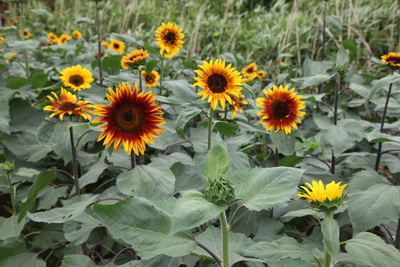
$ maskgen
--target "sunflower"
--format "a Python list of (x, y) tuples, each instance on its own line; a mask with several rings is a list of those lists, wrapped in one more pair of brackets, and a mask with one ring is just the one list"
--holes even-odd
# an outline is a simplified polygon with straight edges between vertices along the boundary
[(6, 62), (12, 62), (15, 58), (17, 55), (18, 54), (14, 52), (12, 53), (7, 57)]
[(400, 67), (400, 53), (397, 53), (391, 52), (386, 55), (381, 56), (381, 61), (384, 62), (384, 63), (394, 67)]
[(241, 82), (246, 83), (248, 83), (252, 81), (257, 77), (257, 73), (254, 73), (250, 76), (246, 77), (242, 77)]
[(82, 33), (80, 31), (76, 30), (75, 29), (72, 33), (72, 36), (76, 39), (82, 38)]
[(266, 98), (258, 98), (256, 99), (259, 103), (256, 105), (264, 109), (256, 114), (263, 116), (259, 123), (266, 123), (265, 127), (267, 131), (274, 130), (278, 132), (282, 130), (287, 134), (291, 133), (292, 128), (297, 129), (296, 122), (300, 123), (301, 121), (299, 117), (303, 116), (305, 112), (299, 110), (305, 108), (304, 102), (300, 100), (302, 96), (295, 93), (293, 88), (288, 92), (288, 86), (284, 87), (280, 86), (274, 86), (272, 90), (264, 90)]
[(145, 85), (150, 88), (153, 87), (155, 87), (159, 81), (160, 76), (158, 72), (153, 70), (149, 76), (146, 71), (142, 71), (142, 76), (144, 77), (145, 81)]
[(72, 88), (76, 91), (80, 91), (82, 89), (89, 88), (91, 87), (90, 83), (94, 81), (93, 77), (91, 72), (85, 68), (83, 68), (79, 65), (76, 66), (68, 67), (61, 71), (62, 76), (59, 77), (63, 82), (65, 86), (68, 86)]
[(49, 33), (47, 34), (48, 40), (49, 40), (53, 43), (57, 43), (58, 41), (58, 37), (53, 33)]
[(160, 54), (167, 58), (171, 57), (178, 53), (184, 42), (183, 43), (184, 34), (182, 33), (182, 29), (179, 29), (178, 25), (174, 23), (168, 22), (167, 24), (163, 23), (156, 31), (157, 32), (155, 35), (157, 38), (156, 42), (160, 47)]
[(23, 37), (25, 38), (29, 38), (31, 34), (29, 30), (25, 29), (24, 31), (23, 29)]
[(11, 25), (16, 26), (18, 25), (18, 21), (17, 20), (13, 20), (12, 22), (11, 20)]
[(0, 36), (0, 47), (5, 39), (4, 37)]
[(58, 42), (57, 40), (58, 45), (61, 45), (65, 43), (72, 38), (67, 34), (63, 34), (58, 38)]
[(258, 68), (257, 64), (254, 62), (251, 63), (247, 66), (242, 69), (243, 76), (248, 77), (252, 76), (257, 73)]
[(155, 104), (156, 98), (152, 92), (143, 93), (145, 92), (138, 93), (138, 87), (136, 82), (133, 91), (129, 83), (121, 83), (114, 92), (112, 88), (109, 88), (109, 94), (105, 94), (111, 106), (97, 105), (92, 106), (96, 109), (92, 112), (100, 117), (92, 122), (94, 123), (100, 123), (104, 122), (107, 123), (99, 127), (104, 130), (96, 141), (104, 139), (103, 143), (107, 149), (114, 141), (114, 150), (118, 151), (123, 141), (124, 149), (130, 156), (132, 149), (136, 155), (144, 154), (145, 148), (145, 142), (150, 144), (154, 143), (153, 137), (160, 137), (159, 131), (165, 130), (157, 125), (164, 124), (165, 120), (157, 115), (163, 114), (159, 105)]
[(111, 39), (111, 42), (110, 42), (108, 47), (106, 48), (113, 50), (118, 53), (121, 54), (123, 54), (125, 50), (125, 43), (121, 41), (113, 39)]
[(232, 119), (235, 119), (233, 118), (238, 117), (238, 111), (240, 111), (240, 113), (244, 113), (243, 112), (242, 104), (248, 104), (248, 102), (244, 100), (241, 99), (244, 98), (244, 95), (240, 94), (239, 96), (231, 95), (232, 103), (231, 107), (232, 113)]
[(258, 70), (257, 73), (257, 77), (261, 79), (266, 77), (266, 74), (264, 70)]
[(139, 66), (140, 65), (144, 63), (149, 54), (146, 50), (140, 49), (139, 50), (135, 50), (128, 54), (122, 57), (121, 62), (121, 64), (122, 68), (127, 69), (131, 68), (134, 69), (138, 68)]
[(61, 88), (60, 99), (56, 93), (52, 92), (54, 98), (50, 96), (47, 96), (53, 104), (45, 107), (44, 106), (44, 110), (52, 111), (53, 112), (50, 116), (50, 118), (54, 116), (59, 115), (60, 120), (63, 120), (63, 115), (67, 114), (71, 115), (72, 114), (79, 116), (79, 115), (88, 120), (91, 120), (91, 116), (87, 113), (91, 113), (91, 110), (88, 110), (91, 106), (88, 101), (77, 101), (77, 97), (63, 88)]
[(102, 40), (101, 45), (107, 49), (108, 49), (108, 48), (110, 44), (108, 41), (103, 41)]
[(211, 102), (211, 107), (215, 110), (219, 101), (220, 101), (222, 109), (225, 109), (225, 100), (232, 104), (232, 100), (230, 95), (239, 96), (241, 88), (241, 78), (240, 73), (233, 68), (231, 68), (231, 64), (226, 66), (226, 62), (221, 59), (218, 59), (214, 61), (211, 58), (210, 62), (204, 61), (204, 65), (200, 65), (198, 66), (204, 70), (195, 70), (196, 73), (200, 75), (200, 77), (193, 77), (197, 82), (192, 86), (198, 86), (204, 89), (203, 91), (196, 93), (202, 96), (202, 100), (208, 97), (208, 102)]
[(312, 180), (312, 184), (306, 183), (308, 187), (304, 186), (299, 186), (306, 192), (299, 192), (295, 195), (299, 198), (304, 198), (315, 208), (322, 211), (327, 211), (334, 210), (340, 207), (342, 203), (343, 197), (344, 197), (343, 192), (347, 184), (341, 185), (340, 186), (341, 182), (337, 183), (333, 181), (325, 186), (321, 180), (317, 182)]

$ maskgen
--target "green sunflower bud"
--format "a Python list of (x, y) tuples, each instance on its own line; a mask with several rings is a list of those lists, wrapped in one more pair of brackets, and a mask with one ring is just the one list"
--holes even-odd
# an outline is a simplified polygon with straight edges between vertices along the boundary
[(347, 66), (340, 64), (338, 65), (336, 65), (335, 68), (337, 72), (341, 75), (342, 75), (346, 74), (348, 70)]
[(235, 199), (235, 190), (232, 184), (228, 178), (228, 177), (222, 175), (215, 179), (216, 180), (209, 181), (207, 186), (205, 189), (205, 195), (206, 199), (213, 203), (217, 205), (228, 205), (232, 203)]
[(6, 173), (11, 173), (15, 168), (14, 163), (10, 162), (6, 161), (8, 162), (0, 163), (0, 170), (1, 170)]

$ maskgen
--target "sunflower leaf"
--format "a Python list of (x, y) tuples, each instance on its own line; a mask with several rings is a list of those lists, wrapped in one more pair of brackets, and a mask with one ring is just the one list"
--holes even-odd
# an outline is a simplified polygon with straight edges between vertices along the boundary
[(209, 151), (207, 156), (206, 165), (204, 173), (204, 177), (209, 181), (217, 179), (219, 176), (224, 175), (229, 172), (230, 164), (230, 159), (228, 151), (226, 145), (221, 138), (217, 135), (212, 141), (212, 145)]
[(181, 111), (178, 116), (175, 124), (176, 126), (176, 131), (181, 138), (186, 140), (187, 139), (185, 135), (184, 130), (186, 125), (189, 121), (190, 120), (198, 115), (203, 111), (197, 107), (193, 106), (190, 106)]
[(332, 218), (328, 217), (323, 220), (321, 225), (321, 229), (323, 236), (323, 241), (324, 247), (327, 251), (332, 257), (334, 259), (336, 259), (339, 253), (340, 246), (339, 241), (339, 226), (336, 220)]
[(384, 87), (389, 87), (389, 84), (392, 83), (396, 83), (400, 81), (400, 76), (398, 73), (394, 73), (390, 75), (380, 79), (374, 83), (367, 98), (369, 100), (371, 100), (378, 91), (379, 90)]
[(286, 156), (292, 155), (295, 151), (295, 136), (293, 132), (291, 134), (287, 134), (283, 131), (281, 131), (277, 133), (273, 132), (270, 132), (270, 137), (272, 142), (278, 150), (278, 152), (283, 154)]

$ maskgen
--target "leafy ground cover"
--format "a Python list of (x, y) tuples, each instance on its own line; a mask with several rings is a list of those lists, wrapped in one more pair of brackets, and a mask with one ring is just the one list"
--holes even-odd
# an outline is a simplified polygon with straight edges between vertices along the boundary
[(159, 1), (31, 1), (9, 0), (1, 2), (2, 16), (0, 32), (0, 127), (1, 137), (0, 170), (0, 266), (7, 266), (383, 266), (400, 266), (400, 232), (399, 143), (400, 30), (398, 1), (237, 1), (163, 1), (161, 9)]

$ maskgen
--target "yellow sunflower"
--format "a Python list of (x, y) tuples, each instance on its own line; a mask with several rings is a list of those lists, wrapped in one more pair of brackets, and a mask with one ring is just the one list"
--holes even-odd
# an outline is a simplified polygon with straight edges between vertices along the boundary
[(127, 69), (131, 68), (134, 69), (138, 68), (138, 67), (144, 63), (149, 55), (148, 51), (141, 49), (137, 49), (139, 50), (135, 50), (128, 54), (122, 57), (121, 62), (121, 64), (122, 68)]
[(400, 67), (400, 53), (397, 53), (391, 52), (386, 55), (381, 56), (381, 61), (384, 62), (384, 63), (394, 67)]
[(17, 55), (17, 54), (18, 53), (14, 52), (12, 53), (7, 57), (6, 62), (12, 62), (15, 58)]
[(248, 83), (252, 81), (257, 77), (257, 73), (254, 73), (250, 76), (246, 77), (242, 77), (241, 82), (246, 83)]
[(58, 45), (61, 45), (65, 43), (72, 38), (67, 34), (63, 34), (58, 38), (58, 42), (57, 40)]
[(243, 76), (248, 77), (252, 76), (257, 73), (258, 67), (256, 63), (254, 62), (251, 63), (247, 66), (242, 69)]
[(5, 39), (4, 37), (0, 36), (0, 47)]
[(344, 197), (343, 192), (347, 184), (341, 185), (340, 186), (341, 182), (337, 183), (333, 181), (325, 186), (321, 180), (317, 182), (312, 180), (312, 184), (306, 183), (308, 187), (304, 186), (299, 186), (306, 192), (299, 192), (295, 195), (299, 198), (305, 198), (313, 207), (318, 209), (322, 211), (328, 211), (336, 209), (340, 207), (342, 203), (343, 197)]
[(53, 43), (57, 43), (58, 41), (58, 37), (53, 33), (49, 33), (47, 34), (48, 40), (49, 40)]
[(52, 92), (54, 98), (51, 96), (47, 96), (53, 104), (45, 107), (44, 106), (44, 110), (52, 111), (53, 112), (50, 116), (50, 118), (54, 116), (59, 115), (60, 120), (63, 120), (63, 115), (67, 114), (71, 115), (72, 114), (79, 116), (79, 115), (88, 120), (91, 120), (91, 116), (87, 113), (91, 113), (91, 110), (87, 109), (91, 107), (88, 101), (77, 101), (77, 97), (61, 87), (60, 99), (56, 93)]
[(110, 44), (108, 41), (103, 41), (102, 40), (101, 45), (107, 49), (108, 49), (108, 48)]
[(25, 38), (29, 38), (31, 34), (29, 30), (25, 29), (24, 31), (23, 29), (23, 37)]
[(248, 102), (244, 100), (241, 99), (244, 98), (244, 95), (240, 94), (239, 96), (231, 95), (232, 103), (231, 107), (232, 113), (232, 119), (235, 119), (233, 118), (238, 117), (238, 110), (240, 113), (244, 113), (243, 112), (242, 104), (248, 104)]
[(97, 141), (104, 139), (103, 143), (107, 149), (114, 141), (114, 150), (118, 151), (122, 143), (126, 152), (130, 155), (133, 149), (135, 155), (144, 154), (145, 148), (145, 143), (154, 143), (153, 137), (160, 137), (159, 131), (165, 130), (157, 125), (164, 124), (165, 120), (159, 116), (164, 113), (160, 110), (160, 106), (155, 104), (156, 100), (155, 95), (151, 92), (143, 93), (145, 92), (138, 93), (138, 87), (136, 82), (133, 91), (129, 83), (121, 83), (114, 92), (112, 88), (109, 88), (109, 94), (105, 94), (111, 106), (99, 105), (94, 105), (95, 110), (92, 113), (101, 117), (93, 121), (93, 123), (107, 123), (99, 127), (103, 130)]
[(75, 29), (72, 33), (72, 36), (76, 39), (82, 38), (82, 33), (80, 31), (76, 30)]
[(157, 38), (156, 42), (160, 47), (160, 54), (167, 58), (169, 58), (173, 56), (180, 51), (180, 49), (184, 43), (182, 39), (184, 38), (184, 34), (182, 33), (182, 29), (179, 29), (178, 25), (174, 23), (168, 22), (167, 24), (163, 23), (156, 31), (157, 32), (155, 35)]
[(144, 77), (145, 81), (145, 85), (150, 88), (153, 87), (155, 87), (159, 81), (160, 76), (158, 72), (153, 70), (149, 76), (146, 71), (142, 71), (142, 76)]
[(225, 100), (232, 104), (232, 100), (230, 95), (239, 96), (241, 88), (241, 78), (240, 73), (233, 68), (231, 68), (231, 64), (226, 66), (226, 62), (221, 59), (218, 59), (214, 61), (211, 58), (210, 62), (204, 61), (204, 65), (200, 65), (198, 66), (204, 70), (194, 70), (201, 77), (193, 77), (197, 82), (192, 86), (198, 86), (204, 89), (204, 90), (197, 93), (202, 96), (202, 100), (208, 97), (208, 102), (211, 103), (211, 107), (215, 110), (219, 100), (221, 105), (222, 109), (225, 109)]
[(295, 93), (293, 88), (288, 92), (288, 86), (284, 87), (280, 86), (274, 86), (272, 90), (264, 90), (265, 98), (257, 98), (258, 103), (257, 106), (264, 109), (256, 114), (263, 116), (259, 123), (266, 123), (265, 127), (267, 131), (274, 130), (278, 132), (282, 130), (287, 134), (291, 133), (292, 128), (297, 129), (296, 121), (298, 123), (302, 122), (299, 117), (301, 117), (306, 113), (300, 110), (305, 108), (304, 102), (299, 100), (303, 97)]
[(111, 39), (111, 42), (110, 42), (108, 47), (106, 48), (113, 50), (118, 53), (121, 54), (123, 54), (125, 50), (125, 43), (121, 41), (113, 39)]
[(257, 77), (261, 79), (266, 77), (266, 74), (264, 70), (258, 70), (257, 73)]
[(83, 68), (79, 65), (76, 66), (68, 67), (61, 71), (62, 76), (59, 77), (63, 82), (65, 86), (68, 86), (72, 88), (76, 91), (80, 91), (82, 89), (89, 88), (91, 87), (90, 83), (94, 81), (93, 77), (91, 72), (85, 68)]

